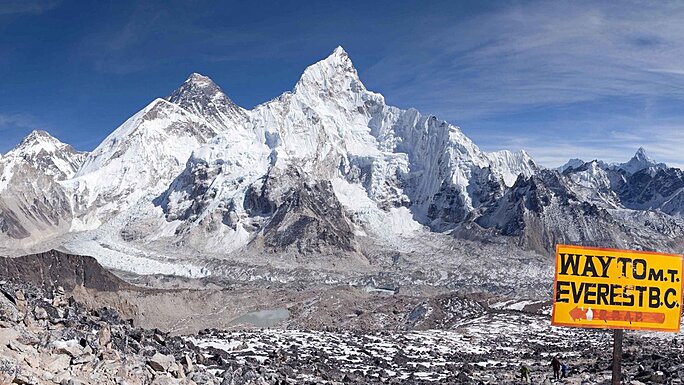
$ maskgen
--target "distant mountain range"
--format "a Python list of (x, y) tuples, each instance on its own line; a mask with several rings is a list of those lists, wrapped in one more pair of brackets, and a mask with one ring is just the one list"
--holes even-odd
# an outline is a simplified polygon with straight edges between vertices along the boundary
[(69, 238), (74, 249), (73, 235), (93, 234), (89, 239), (106, 236), (109, 241), (144, 248), (150, 244), (228, 255), (248, 250), (264, 253), (324, 254), (364, 259), (364, 245), (380, 239), (409, 242), (424, 231), (484, 242), (502, 238), (522, 248), (547, 253), (556, 242), (681, 251), (684, 232), (684, 177), (682, 171), (651, 160), (642, 148), (625, 164), (572, 160), (558, 170), (540, 168), (525, 151), (484, 152), (455, 126), (412, 109), (404, 110), (386, 105), (382, 95), (366, 90), (346, 52), (339, 46), (329, 57), (307, 68), (293, 89), (248, 111), (236, 105), (210, 78), (194, 73), (166, 99), (156, 99), (121, 125), (90, 153), (81, 153), (42, 131), (35, 131), (0, 159), (0, 245), (7, 250), (27, 249)]

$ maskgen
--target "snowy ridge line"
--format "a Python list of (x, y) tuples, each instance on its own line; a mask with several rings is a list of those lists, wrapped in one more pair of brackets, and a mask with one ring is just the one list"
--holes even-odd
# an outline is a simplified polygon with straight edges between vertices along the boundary
[[(34, 132), (0, 160), (0, 247), (25, 248), (51, 239), (72, 244), (82, 239), (133, 250), (129, 256), (144, 256), (148, 247), (185, 249), (198, 256), (219, 252), (224, 255), (278, 253), (284, 255), (314, 254), (341, 257), (351, 264), (370, 263), (360, 244), (392, 245), (432, 233), (483, 240), (504, 237), (520, 247), (543, 252), (557, 242), (598, 243), (637, 248), (678, 247), (683, 232), (684, 174), (653, 160), (640, 148), (630, 161), (616, 165), (574, 159), (558, 171), (540, 168), (525, 151), (484, 152), (456, 126), (411, 109), (403, 110), (386, 104), (383, 95), (367, 90), (346, 51), (338, 46), (328, 57), (306, 68), (292, 90), (249, 110), (237, 106), (209, 77), (194, 73), (165, 99), (157, 98), (118, 127), (92, 153), (81, 153), (42, 132)], [(615, 210), (638, 211), (627, 224), (617, 223), (626, 217)], [(136, 263), (132, 259), (117, 266)]]

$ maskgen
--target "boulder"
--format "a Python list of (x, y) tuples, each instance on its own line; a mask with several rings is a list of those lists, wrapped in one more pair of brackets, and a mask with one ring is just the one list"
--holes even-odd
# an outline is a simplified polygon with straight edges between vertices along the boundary
[(661, 371), (657, 371), (653, 373), (652, 374), (650, 378), (651, 383), (662, 384), (666, 383), (666, 378), (665, 374)]
[(15, 293), (15, 298), (17, 309), (21, 312), (25, 314), (28, 307), (28, 306), (25, 295), (23, 290), (16, 290)]
[(184, 354), (180, 362), (183, 368), (185, 373), (191, 373), (194, 369), (194, 365), (190, 357), (186, 354)]
[(165, 355), (160, 353), (156, 353), (151, 357), (147, 360), (147, 364), (156, 372), (167, 372), (173, 363), (175, 365), (175, 358), (171, 355)]
[(108, 325), (104, 325), (100, 330), (98, 333), (98, 338), (99, 346), (102, 348), (108, 348), (111, 342), (111, 331), (109, 326)]
[(68, 355), (73, 358), (79, 357), (84, 354), (83, 349), (77, 340), (74, 339), (66, 341), (62, 340), (57, 340), (52, 342), (51, 344), (54, 351), (59, 354), (64, 354)]
[(40, 361), (37, 355), (33, 354), (28, 354), (24, 356), (24, 361), (32, 368), (39, 368), (40, 366)]
[(45, 355), (43, 360), (44, 364), (44, 369), (49, 372), (54, 373), (59, 373), (64, 371), (69, 368), (71, 361), (71, 357), (67, 354), (61, 354), (57, 353), (55, 354)]
[(43, 320), (48, 318), (48, 314), (46, 310), (44, 308), (37, 306), (36, 306), (33, 311), (34, 317), (37, 320)]
[(4, 295), (0, 295), (0, 320), (7, 320), (13, 322), (20, 322), (21, 318), (20, 312), (15, 304), (8, 298)]

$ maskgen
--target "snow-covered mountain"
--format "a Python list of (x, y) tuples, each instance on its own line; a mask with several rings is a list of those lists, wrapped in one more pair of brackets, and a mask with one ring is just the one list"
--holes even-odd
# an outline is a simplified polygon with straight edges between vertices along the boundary
[(645, 169), (649, 169), (655, 171), (663, 169), (668, 169), (666, 165), (662, 163), (658, 163), (649, 157), (644, 148), (640, 147), (637, 151), (633, 158), (631, 158), (628, 162), (620, 164), (614, 166), (614, 168), (625, 171), (627, 173), (632, 174), (636, 173)]
[(84, 163), (72, 178), (61, 183), (74, 194), (73, 204), (76, 217), (74, 228), (79, 230), (95, 228), (115, 215), (124, 212), (142, 199), (150, 200), (165, 189), (173, 178), (181, 172), (192, 151), (218, 134), (217, 130), (204, 119), (185, 110), (179, 106), (162, 99), (156, 99), (124, 123), (111, 134), (93, 151), (89, 153)]
[(2, 174), (0, 174), (0, 192), (11, 185), (11, 181), (16, 173), (18, 168), (24, 165), (31, 165), (37, 170), (58, 181), (71, 178), (80, 167), (86, 154), (75, 150), (69, 145), (61, 142), (44, 131), (33, 131), (4, 156), (0, 156), (0, 164), (2, 168)]
[(192, 73), (185, 82), (166, 99), (170, 102), (179, 106), (187, 111), (204, 118), (208, 122), (220, 131), (228, 131), (238, 129), (240, 125), (244, 123), (247, 117), (246, 115), (247, 111), (233, 103), (217, 85), (208, 77), (196, 73)]
[(79, 152), (43, 131), (33, 131), (18, 145), (0, 158), (0, 231), (3, 235), (12, 239), (28, 239), (35, 241), (52, 237), (69, 230), (72, 219), (72, 214), (68, 192), (62, 187), (60, 183), (73, 177), (84, 161), (86, 154)]
[[(306, 68), (293, 89), (250, 110), (239, 107), (208, 77), (194, 73), (166, 99), (156, 99), (121, 125), (90, 154), (79, 153), (43, 133), (34, 133), (0, 159), (1, 242), (8, 248), (35, 244), (48, 237), (65, 236), (72, 251), (80, 251), (73, 234), (111, 249), (144, 248), (151, 244), (184, 247), (195, 253), (230, 254), (238, 250), (305, 255), (345, 256), (358, 263), (368, 263), (364, 244), (392, 245), (398, 238), (409, 239), (429, 232), (451, 237), (482, 230), (517, 240), (525, 247), (543, 251), (556, 241), (589, 241), (602, 244), (627, 243), (647, 247), (680, 234), (684, 181), (681, 171), (653, 162), (641, 148), (633, 160), (620, 165), (574, 160), (561, 170), (541, 170), (525, 151), (484, 152), (457, 127), (435, 117), (386, 105), (383, 96), (366, 89), (346, 52), (339, 46), (330, 56)], [(652, 241), (635, 243), (636, 234), (648, 234)]]
[(557, 170), (543, 170), (528, 178), (520, 178), (512, 188), (507, 190), (503, 198), (492, 202), (477, 214), (475, 222), (483, 227), (496, 229), (499, 234), (517, 237), (520, 245), (540, 251), (551, 250), (556, 243), (577, 243), (612, 247), (678, 250), (684, 245), (682, 238), (684, 234), (683, 206), (684, 198), (684, 175), (681, 170), (653, 161), (641, 147), (632, 159), (625, 163), (611, 164), (595, 160), (588, 162), (573, 159)]

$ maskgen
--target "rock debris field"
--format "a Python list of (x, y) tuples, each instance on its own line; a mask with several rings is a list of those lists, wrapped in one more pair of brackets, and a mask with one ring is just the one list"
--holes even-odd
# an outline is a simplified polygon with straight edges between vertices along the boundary
[[(610, 384), (612, 348), (612, 335), (611, 331), (551, 327), (548, 316), (534, 315), (511, 311), (491, 313), (463, 323), (449, 331), (435, 330), (404, 332), (379, 332), (272, 330), (221, 332), (212, 330), (188, 339), (202, 349), (207, 361), (206, 366), (211, 372), (219, 373), (227, 367), (250, 368), (257, 371), (278, 373), (296, 383), (415, 384), (429, 383), (462, 384), (520, 384), (516, 376), (522, 363), (530, 369), (532, 383), (587, 384)], [(684, 349), (680, 344), (672, 345), (673, 334), (648, 334), (627, 332), (624, 342), (624, 384), (637, 384), (647, 383), (680, 384), (684, 372)], [(550, 361), (556, 354), (571, 367), (569, 377), (553, 383)]]
[[(503, 310), (490, 310), (478, 317), (460, 322), (448, 330), (386, 331), (256, 329), (237, 331), (204, 330), (196, 335), (172, 336), (158, 330), (149, 330), (136, 327), (109, 308), (87, 309), (59, 287), (39, 288), (26, 283), (10, 283), (2, 281), (0, 288), (0, 384), (48, 384), (71, 385), (94, 384), (185, 384), (233, 385), (260, 384), (517, 384), (520, 364), (530, 368), (532, 384), (552, 383), (549, 363), (552, 356), (559, 355), (570, 367), (570, 377), (556, 382), (564, 384), (609, 384), (612, 340), (610, 332), (550, 327), (548, 316)], [(628, 332), (624, 338), (624, 384), (681, 384), (684, 373), (684, 338), (666, 334)]]

